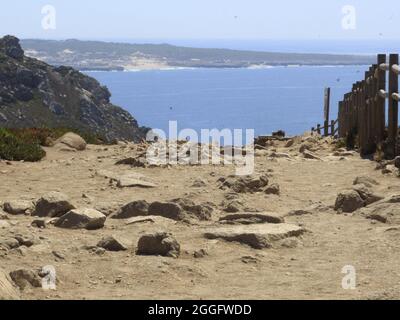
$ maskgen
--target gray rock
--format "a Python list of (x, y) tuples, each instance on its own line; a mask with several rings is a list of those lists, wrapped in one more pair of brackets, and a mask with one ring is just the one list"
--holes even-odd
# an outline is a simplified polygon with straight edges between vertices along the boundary
[(200, 188), (205, 187), (207, 186), (207, 182), (205, 180), (201, 179), (197, 179), (193, 182), (192, 187), (196, 188)]
[(308, 150), (305, 150), (302, 152), (305, 159), (319, 160), (323, 160), (320, 157)]
[(357, 191), (351, 190), (348, 190), (341, 192), (338, 196), (336, 200), (334, 210), (339, 211), (347, 213), (351, 213), (355, 211), (360, 208), (364, 207), (365, 203)]
[(155, 255), (178, 258), (180, 254), (180, 245), (172, 235), (168, 233), (164, 232), (157, 232), (159, 233), (147, 234), (142, 236), (139, 240), (137, 250), (137, 255)]
[(286, 215), (289, 216), (296, 216), (311, 215), (314, 213), (310, 210), (296, 209), (298, 210), (292, 210)]
[(394, 160), (394, 166), (399, 169), (400, 169), (400, 156), (397, 156)]
[(275, 184), (272, 184), (266, 187), (267, 188), (263, 191), (267, 194), (280, 195), (280, 187), (277, 183), (273, 183)]
[(177, 204), (184, 210), (186, 214), (195, 218), (202, 221), (206, 221), (211, 220), (211, 218), (213, 211), (213, 205), (209, 203), (196, 204), (192, 201), (188, 199), (184, 198), (179, 198), (171, 201), (172, 202)]
[(274, 242), (285, 238), (301, 236), (305, 231), (305, 229), (291, 224), (281, 223), (283, 224), (259, 224), (244, 226), (237, 225), (235, 226), (215, 228), (205, 232), (204, 236), (208, 239), (222, 239), (231, 242), (237, 242), (248, 245), (255, 249), (271, 248)]
[(118, 252), (119, 251), (125, 251), (128, 249), (126, 245), (119, 239), (118, 239), (113, 236), (109, 236), (102, 239), (97, 245), (99, 247), (103, 248), (108, 251)]
[(32, 221), (31, 226), (36, 227), (42, 229), (46, 228), (47, 223), (46, 222), (45, 220), (41, 219), (36, 219)]
[(45, 217), (59, 217), (63, 215), (69, 211), (75, 208), (70, 202), (69, 198), (65, 194), (58, 192), (50, 192), (39, 199), (36, 203), (35, 208), (33, 214), (34, 216)]
[(380, 184), (375, 180), (374, 179), (367, 176), (359, 176), (358, 178), (357, 176), (353, 182), (353, 186), (354, 185), (364, 184), (365, 186), (370, 188), (371, 187), (375, 185), (375, 186)]
[(380, 195), (374, 193), (364, 184), (353, 185), (353, 190), (357, 191), (362, 199), (364, 200), (366, 205), (369, 205), (373, 203), (381, 200), (385, 198), (384, 197)]
[(0, 300), (19, 300), (19, 294), (17, 290), (13, 285), (10, 278), (9, 277), (1, 268), (0, 271)]
[(9, 250), (18, 248), (20, 246), (20, 242), (17, 239), (13, 238), (2, 238), (4, 239), (0, 239), (0, 246), (5, 247), (3, 248), (9, 249)]
[(30, 287), (38, 288), (42, 286), (42, 282), (41, 279), (37, 273), (31, 270), (27, 269), (18, 269), (9, 273), (11, 278), (18, 287), (22, 290), (26, 288), (32, 286)]
[(34, 245), (39, 243), (39, 240), (37, 239), (32, 235), (23, 235), (19, 234), (13, 237), (18, 241), (20, 246), (23, 246), (30, 247)]
[(268, 177), (264, 175), (245, 176), (245, 177), (232, 175), (225, 178), (220, 178), (219, 181), (221, 184), (220, 189), (224, 189), (228, 188), (238, 193), (254, 192), (258, 192), (262, 191), (262, 189), (268, 185), (269, 181)]
[(85, 150), (87, 145), (85, 140), (83, 138), (76, 134), (71, 132), (68, 132), (61, 137), (55, 142), (55, 146), (59, 145), (63, 145), (76, 150), (80, 151)]
[(112, 219), (128, 219), (134, 217), (142, 216), (146, 216), (148, 213), (149, 209), (149, 205), (147, 201), (141, 200), (137, 201), (134, 201), (127, 204), (120, 209), (116, 214), (111, 216)]
[(84, 209), (76, 209), (72, 210), (65, 214), (56, 221), (55, 226), (57, 227), (69, 229), (81, 229), (94, 230), (99, 229), (103, 227), (106, 220), (106, 216), (100, 212), (96, 210), (83, 208)]
[(368, 219), (375, 220), (384, 223), (396, 225), (400, 225), (400, 204), (399, 202), (400, 196), (392, 196), (384, 199), (380, 201), (374, 203), (360, 210), (361, 215), (365, 216)]
[(24, 52), (19, 43), (19, 39), (13, 36), (8, 35), (0, 39), (0, 49), (3, 49), (5, 54), (10, 57), (17, 60), (21, 60), (24, 56)]
[(179, 204), (171, 202), (153, 202), (149, 207), (148, 214), (151, 215), (160, 216), (174, 220), (179, 221), (185, 220), (187, 217), (183, 209)]
[(131, 173), (129, 174), (123, 175), (117, 178), (117, 186), (120, 188), (133, 187), (150, 188), (154, 188), (158, 186), (154, 182), (150, 181), (145, 177), (142, 175), (135, 173)]
[(20, 215), (24, 214), (29, 213), (33, 210), (34, 206), (32, 202), (30, 201), (17, 200), (13, 200), (4, 203), (3, 206), (4, 211), (10, 214), (16, 215)]
[(234, 213), (220, 218), (219, 220), (221, 223), (232, 224), (251, 224), (270, 223), (274, 224), (283, 223), (284, 219), (280, 217), (275, 214), (267, 213)]
[(230, 213), (235, 213), (240, 211), (243, 209), (244, 205), (240, 200), (231, 200), (233, 201), (229, 201), (227, 204), (223, 204), (225, 205), (224, 211)]

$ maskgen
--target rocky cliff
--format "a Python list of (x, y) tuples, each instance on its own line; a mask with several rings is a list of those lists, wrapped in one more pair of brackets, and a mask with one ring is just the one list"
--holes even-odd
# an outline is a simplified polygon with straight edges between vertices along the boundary
[(125, 139), (123, 140), (138, 141), (144, 137), (147, 129), (139, 127), (137, 121), (126, 111), (121, 108), (110, 103), (110, 93), (106, 87), (100, 85), (98, 81), (79, 72), (69, 67), (54, 67), (35, 59), (25, 56), (18, 39), (12, 36), (6, 36), (0, 39), (0, 127), (16, 128), (31, 127), (47, 127), (54, 128), (61, 127), (75, 129), (98, 135), (108, 141)]

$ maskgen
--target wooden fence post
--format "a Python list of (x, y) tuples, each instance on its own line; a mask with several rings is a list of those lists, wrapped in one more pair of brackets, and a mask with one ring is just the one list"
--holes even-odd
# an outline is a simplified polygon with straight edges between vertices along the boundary
[(398, 76), (393, 70), (393, 65), (399, 65), (399, 54), (390, 54), (389, 63), (389, 93), (388, 116), (388, 143), (386, 153), (387, 151), (387, 157), (391, 158), (395, 157), (396, 153), (396, 144), (398, 132), (398, 101), (393, 98), (393, 94), (398, 92)]
[(324, 99), (324, 136), (328, 136), (329, 135), (328, 131), (329, 123), (330, 105), (330, 88), (328, 87), (329, 88), (325, 88)]
[(380, 66), (386, 63), (386, 54), (379, 54), (378, 57), (377, 81), (377, 87), (376, 89), (377, 93), (376, 97), (377, 101), (376, 105), (377, 111), (377, 143), (379, 144), (383, 141), (384, 137), (386, 123), (385, 118), (386, 110), (385, 112), (386, 98), (379, 95), (380, 90), (386, 90), (386, 71), (381, 69)]

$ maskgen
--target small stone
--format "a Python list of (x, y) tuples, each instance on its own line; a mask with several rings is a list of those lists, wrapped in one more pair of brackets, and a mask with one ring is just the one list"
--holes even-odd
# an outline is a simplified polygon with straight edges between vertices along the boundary
[(364, 202), (357, 191), (351, 190), (340, 192), (336, 200), (334, 210), (339, 211), (347, 213), (351, 213), (355, 211), (360, 208), (364, 207), (365, 203)]
[(105, 238), (104, 238), (96, 245), (99, 247), (103, 248), (108, 251), (112, 251), (114, 252), (121, 251), (125, 251), (128, 249), (126, 245), (120, 240), (114, 237), (115, 236), (110, 236)]
[(97, 210), (84, 208), (82, 209), (76, 209), (72, 210), (65, 214), (56, 221), (55, 226), (57, 227), (71, 229), (83, 229), (92, 230), (99, 229), (103, 227), (106, 219), (106, 216)]
[(31, 226), (42, 229), (46, 228), (46, 221), (41, 219), (37, 219), (32, 221)]
[(227, 227), (222, 227), (209, 230), (203, 235), (208, 239), (221, 239), (232, 242), (237, 242), (248, 245), (255, 249), (271, 248), (274, 242), (285, 238), (299, 236), (305, 232), (305, 229), (298, 226), (284, 223), (279, 224), (259, 224), (247, 226), (241, 226), (239, 225)]
[(199, 250), (194, 252), (193, 254), (194, 258), (199, 259), (199, 258), (203, 258), (208, 255), (207, 251), (205, 249), (201, 249)]
[(31, 286), (37, 288), (41, 287), (42, 283), (41, 279), (38, 274), (37, 275), (34, 271), (27, 269), (19, 269), (14, 271), (10, 272), (10, 276), (11, 278), (18, 287), (22, 290), (23, 290), (27, 287)]
[(162, 202), (154, 202), (149, 206), (148, 213), (149, 215), (153, 215), (157, 216), (157, 215), (174, 220), (181, 221), (185, 219), (186, 217), (184, 211), (181, 206), (175, 203), (169, 202), (164, 203)]
[(267, 194), (279, 195), (280, 193), (280, 186), (278, 184), (274, 183), (275, 184), (272, 184), (268, 186), (267, 187), (264, 192)]
[(148, 213), (149, 209), (149, 205), (147, 201), (141, 200), (137, 201), (134, 201), (127, 204), (120, 209), (116, 214), (111, 216), (112, 219), (128, 219), (134, 217), (142, 216), (146, 216)]
[(303, 153), (304, 158), (308, 159), (317, 160), (322, 160), (322, 159), (310, 151), (306, 150), (304, 150)]
[(377, 181), (370, 177), (366, 176), (359, 176), (358, 178), (357, 176), (353, 182), (353, 185), (358, 185), (363, 184), (367, 187), (370, 188), (374, 185), (379, 185), (379, 183)]
[(200, 188), (205, 187), (207, 186), (207, 182), (205, 180), (201, 179), (197, 179), (193, 182), (192, 187), (196, 188)]
[(19, 294), (17, 290), (13, 285), (11, 282), (11, 280), (4, 271), (0, 269), (0, 300), (18, 300), (19, 298)]
[(308, 215), (312, 215), (313, 213), (312, 211), (308, 210), (299, 209), (297, 210), (293, 210), (291, 211), (286, 215), (291, 216), (297, 216)]
[(33, 214), (34, 216), (45, 217), (59, 217), (63, 215), (75, 207), (70, 203), (69, 198), (65, 194), (58, 192), (50, 192), (39, 199), (36, 203), (35, 208)]
[(155, 255), (178, 258), (180, 254), (180, 245), (172, 235), (168, 233), (164, 232), (157, 232), (159, 233), (148, 234), (144, 235), (139, 239), (137, 251), (137, 255)]
[(28, 201), (16, 200), (12, 200), (14, 201), (9, 201), (4, 203), (3, 206), (4, 211), (10, 214), (17, 215), (22, 215), (28, 213), (32, 211), (34, 206), (32, 202)]
[(283, 223), (284, 219), (280, 217), (275, 214), (267, 213), (263, 212), (265, 213), (236, 213), (228, 215), (221, 217), (219, 221), (222, 223), (229, 224), (255, 224), (270, 223), (274, 224)]

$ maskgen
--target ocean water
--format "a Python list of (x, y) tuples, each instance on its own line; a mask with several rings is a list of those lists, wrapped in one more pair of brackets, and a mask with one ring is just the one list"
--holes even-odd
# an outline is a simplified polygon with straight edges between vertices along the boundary
[(138, 121), (140, 125), (161, 129), (168, 132), (169, 121), (178, 121), (178, 130), (188, 128), (195, 129), (199, 134), (201, 129), (254, 129), (256, 135), (268, 134), (280, 128), (290, 135), (300, 134), (323, 122), (324, 87), (331, 87), (331, 119), (336, 119), (338, 102), (351, 88), (353, 83), (363, 78), (368, 66), (330, 66), (322, 67), (302, 66), (300, 67), (276, 67), (264, 69), (195, 69), (161, 70), (130, 72), (86, 72), (109, 88), (112, 94), (112, 102), (128, 110)]

